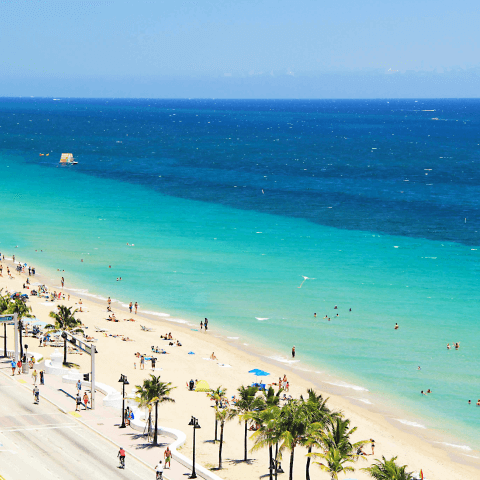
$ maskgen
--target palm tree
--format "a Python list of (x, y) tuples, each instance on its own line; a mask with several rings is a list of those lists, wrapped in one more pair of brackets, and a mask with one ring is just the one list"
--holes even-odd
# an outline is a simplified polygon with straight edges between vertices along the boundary
[[(61, 330), (72, 330), (73, 328), (81, 326), (81, 321), (74, 318), (74, 314), (78, 311), (76, 308), (72, 313), (72, 307), (67, 307), (64, 305), (57, 305), (57, 312), (50, 312), (49, 316), (55, 320), (54, 328)], [(64, 364), (68, 363), (67, 362), (67, 339), (68, 338), (64, 337)]]
[(324, 449), (324, 453), (313, 452), (306, 454), (311, 457), (318, 457), (324, 460), (325, 463), (319, 462), (313, 462), (320, 466), (323, 470), (330, 473), (332, 479), (338, 479), (338, 473), (352, 471), (354, 468), (345, 466), (346, 463), (354, 462), (363, 457), (357, 454), (357, 450), (364, 445), (367, 441), (360, 441), (352, 444), (349, 437), (356, 431), (357, 427), (350, 428), (350, 419), (344, 419), (337, 413), (333, 422), (329, 425), (328, 430), (323, 432), (319, 439), (319, 445)]
[[(356, 451), (364, 445), (368, 441), (360, 441), (352, 444), (349, 437), (357, 430), (357, 426), (350, 429), (350, 420), (342, 418), (338, 415), (330, 427), (330, 431), (324, 436), (323, 440), (324, 446), (326, 450), (334, 448), (339, 449), (342, 453), (349, 454), (356, 454)], [(311, 455), (315, 457), (315, 454)]]
[[(211, 399), (215, 401), (215, 407), (218, 407), (219, 404), (225, 396), (226, 392), (226, 389), (222, 389), (221, 385), (215, 389), (211, 389), (207, 394)], [(215, 437), (214, 442), (218, 441), (217, 440), (218, 422), (216, 414), (215, 417)]]
[(258, 391), (258, 387), (251, 386), (247, 387), (242, 386), (237, 389), (239, 393), (239, 399), (236, 403), (236, 414), (239, 415), (239, 421), (244, 420), (244, 461), (247, 461), (247, 446), (248, 424), (251, 419), (242, 417), (245, 413), (261, 410), (265, 403), (263, 399), (255, 396)]
[(23, 300), (18, 298), (12, 303), (10, 303), (7, 312), (11, 314), (17, 314), (18, 323), (18, 327), (20, 334), (19, 341), (20, 339), (20, 357), (23, 358), (23, 341), (22, 337), (23, 325), (22, 319), (25, 317), (33, 317), (30, 313), (32, 311), (31, 307), (27, 306)]
[[(327, 431), (333, 420), (341, 415), (337, 412), (331, 412), (329, 408), (326, 405), (328, 399), (324, 399), (321, 394), (317, 395), (313, 389), (308, 389), (308, 397), (305, 401), (302, 395), (300, 399), (305, 402), (305, 407), (307, 411), (310, 421), (303, 444), (311, 454), (313, 446), (321, 446), (322, 439)], [(306, 470), (306, 480), (310, 480), (309, 468), (310, 469), (311, 456), (307, 455)]]
[[(279, 438), (281, 433), (278, 428), (279, 423), (280, 409), (278, 406), (273, 406), (261, 411), (252, 411), (242, 416), (242, 418), (252, 419), (259, 427), (251, 437), (254, 442), (254, 445), (251, 450), (255, 451), (267, 446), (269, 450), (269, 478), (272, 480), (272, 475), (274, 463), (273, 456), (273, 445), (278, 444)], [(276, 463), (277, 456), (275, 456), (275, 465)]]
[(317, 462), (313, 462), (319, 465), (321, 469), (327, 472), (331, 475), (331, 480), (338, 480), (338, 474), (341, 473), (353, 472), (354, 468), (349, 466), (345, 466), (346, 463), (353, 462), (355, 461), (354, 455), (348, 454), (341, 451), (340, 449), (333, 447), (325, 453), (318, 453), (314, 455), (323, 459), (325, 463)]
[(234, 418), (236, 414), (236, 411), (228, 407), (222, 408), (215, 406), (215, 412), (216, 420), (220, 422), (220, 434), (219, 457), (219, 469), (222, 469), (222, 456), (223, 442), (224, 426), (226, 422)]
[(407, 465), (400, 466), (395, 463), (397, 456), (393, 457), (388, 461), (383, 455), (381, 460), (376, 459), (376, 463), (369, 467), (361, 469), (371, 474), (369, 475), (376, 480), (410, 480), (413, 478), (411, 473), (406, 472)]
[(278, 406), (278, 405), (280, 401), (280, 394), (282, 393), (283, 389), (281, 388), (280, 387), (276, 394), (272, 386), (270, 386), (265, 397), (265, 408), (268, 408), (274, 406)]
[(292, 400), (283, 406), (280, 411), (280, 415), (278, 421), (278, 428), (281, 433), (279, 438), (282, 442), (280, 447), (280, 451), (286, 449), (290, 450), (289, 475), (289, 480), (293, 480), (293, 469), (295, 448), (302, 443), (305, 437), (309, 423), (308, 409), (304, 407), (304, 403), (300, 400)]
[[(0, 314), (2, 314), (7, 311), (11, 303), (11, 298), (7, 295), (3, 295), (1, 294), (3, 290), (4, 289), (0, 289)], [(7, 357), (7, 325), (8, 324), (4, 323), (4, 357)]]
[(158, 428), (158, 404), (165, 402), (175, 402), (175, 400), (168, 396), (173, 389), (177, 387), (171, 387), (171, 382), (168, 383), (160, 381), (160, 374), (158, 377), (150, 373), (150, 378), (144, 379), (142, 386), (138, 385), (136, 387), (136, 399), (141, 405), (154, 404), (155, 406), (155, 425), (153, 443), (156, 446), (158, 442), (157, 426)]

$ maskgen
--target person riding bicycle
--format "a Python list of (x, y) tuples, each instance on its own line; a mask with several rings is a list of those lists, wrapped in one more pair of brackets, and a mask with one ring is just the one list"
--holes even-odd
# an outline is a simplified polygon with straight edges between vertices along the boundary
[(159, 460), (159, 462), (155, 468), (156, 475), (156, 479), (158, 480), (162, 480), (163, 478), (163, 474), (164, 468), (162, 462), (162, 460)]
[(120, 447), (118, 454), (118, 456), (120, 460), (121, 466), (120, 468), (125, 468), (125, 449), (124, 451), (123, 447)]

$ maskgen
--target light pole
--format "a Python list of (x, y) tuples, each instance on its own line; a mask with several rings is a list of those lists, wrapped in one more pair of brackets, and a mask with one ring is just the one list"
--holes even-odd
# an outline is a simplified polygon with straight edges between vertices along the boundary
[(25, 350), (25, 354), (26, 362), (28, 362), (28, 344), (25, 344), (24, 346)]
[(118, 428), (126, 428), (125, 421), (125, 385), (128, 385), (129, 383), (126, 376), (122, 374), (121, 375), (119, 381), (121, 383), (123, 383), (123, 387), (122, 404), (122, 425)]
[(188, 425), (193, 426), (193, 467), (191, 476), (189, 476), (190, 479), (194, 479), (197, 478), (196, 472), (195, 469), (195, 430), (201, 428), (196, 417), (192, 416), (190, 421)]

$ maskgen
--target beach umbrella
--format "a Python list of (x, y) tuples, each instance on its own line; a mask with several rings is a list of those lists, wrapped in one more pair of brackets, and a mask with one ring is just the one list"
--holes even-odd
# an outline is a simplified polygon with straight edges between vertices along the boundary
[(210, 392), (211, 390), (207, 381), (203, 380), (199, 380), (201, 381), (198, 381), (196, 386), (195, 391), (200, 392)]
[[(251, 373), (258, 377), (263, 377), (268, 376), (271, 374), (268, 372), (264, 371), (260, 369), (254, 369), (252, 370), (251, 370), (247, 373)], [(260, 382), (261, 384), (261, 381)]]

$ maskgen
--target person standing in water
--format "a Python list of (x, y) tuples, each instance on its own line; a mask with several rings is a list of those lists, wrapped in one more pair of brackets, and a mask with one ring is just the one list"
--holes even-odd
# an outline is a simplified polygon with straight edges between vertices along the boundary
[(209, 330), (208, 329), (208, 318), (205, 318), (204, 323), (205, 331)]
[(293, 346), (292, 349), (292, 358), (295, 358), (296, 350), (295, 351), (295, 346)]

